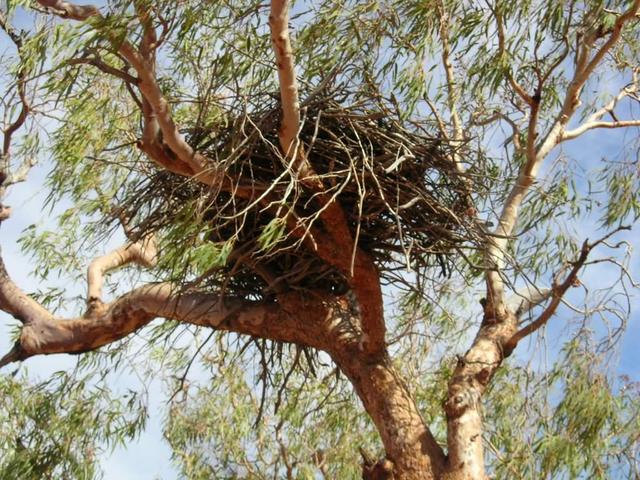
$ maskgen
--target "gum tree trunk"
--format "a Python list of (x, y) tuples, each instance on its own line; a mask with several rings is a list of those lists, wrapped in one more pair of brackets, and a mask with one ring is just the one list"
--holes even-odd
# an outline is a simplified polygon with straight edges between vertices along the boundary
[(373, 421), (381, 437), (386, 453), (386, 458), (381, 460), (367, 471), (365, 464), (363, 478), (368, 479), (421, 480), (440, 479), (445, 469), (446, 458), (444, 453), (425, 424), (407, 387), (394, 368), (386, 353), (378, 360), (362, 359), (362, 353), (345, 351), (337, 354), (333, 353), (334, 360), (353, 385), (367, 412)]

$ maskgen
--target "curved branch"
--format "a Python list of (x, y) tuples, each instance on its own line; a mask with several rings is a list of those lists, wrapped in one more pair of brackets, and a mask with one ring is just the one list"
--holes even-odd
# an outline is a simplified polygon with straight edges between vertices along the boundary
[(105, 274), (130, 263), (136, 263), (145, 267), (153, 267), (157, 261), (157, 250), (154, 237), (152, 236), (139, 242), (127, 244), (109, 253), (92, 261), (88, 268), (87, 278), (88, 286), (88, 303), (97, 302), (102, 302), (102, 286)]
[[(583, 124), (574, 129), (563, 132), (560, 141), (570, 140), (576, 138), (580, 135), (589, 130), (600, 128), (620, 128), (632, 126), (640, 126), (640, 120), (627, 120), (621, 121), (617, 120), (613, 112), (620, 101), (626, 97), (632, 97), (638, 92), (638, 77), (640, 69), (634, 68), (632, 75), (632, 82), (626, 86), (614, 97), (606, 104), (589, 116)], [(604, 122), (600, 120), (607, 112), (614, 118), (615, 122)]]
[(623, 120), (621, 121), (608, 122), (606, 121), (594, 121), (585, 123), (574, 129), (563, 133), (562, 140), (573, 140), (587, 131), (595, 129), (611, 129), (631, 127), (640, 127), (640, 120)]
[[(4, 133), (3, 146), (1, 154), (5, 161), (9, 156), (12, 136), (25, 122), (30, 111), (30, 105), (26, 97), (26, 81), (27, 71), (23, 63), (18, 70), (16, 83), (21, 106), (20, 112), (14, 121), (10, 123), (8, 127), (4, 129)], [(22, 60), (22, 39), (8, 23), (6, 18), (2, 12), (0, 12), (0, 26), (7, 34), (17, 49), (21, 62)]]
[(213, 327), (220, 330), (255, 336), (283, 342), (292, 342), (317, 348), (327, 348), (325, 338), (312, 328), (313, 322), (319, 320), (324, 310), (321, 303), (316, 300), (298, 298), (298, 311), (289, 313), (279, 304), (272, 302), (257, 302), (202, 292), (182, 293), (176, 285), (164, 283), (140, 287), (114, 301), (99, 312), (68, 320), (55, 319), (47, 312), (24, 324), (20, 338), (4, 363), (28, 358), (34, 355), (60, 353), (78, 353), (93, 350), (121, 339), (143, 327), (156, 318), (161, 317), (195, 325)]
[[(188, 165), (198, 179), (208, 184), (218, 184), (222, 177), (222, 172), (217, 170), (209, 159), (193, 149), (179, 132), (171, 114), (169, 103), (164, 96), (155, 77), (155, 56), (151, 43), (154, 37), (149, 31), (148, 18), (142, 17), (144, 33), (141, 50), (137, 50), (131, 43), (114, 37), (112, 32), (108, 31), (104, 32), (112, 41), (118, 52), (130, 65), (136, 71), (138, 78), (138, 89), (152, 110), (159, 129), (162, 134), (162, 141), (180, 161)], [(66, 18), (71, 18), (75, 20), (84, 21), (93, 16), (101, 17), (99, 10), (93, 6), (77, 6), (65, 1), (57, 0), (37, 0), (40, 4), (48, 8), (52, 8), (57, 13)]]
[[(0, 310), (10, 313), (23, 324), (21, 335), (13, 350), (0, 361), (0, 367), (8, 363), (41, 354), (64, 353), (78, 353), (95, 349), (123, 338), (159, 317), (282, 342), (289, 342), (325, 350), (337, 344), (331, 321), (336, 300), (320, 293), (316, 295), (289, 293), (279, 296), (277, 301), (250, 301), (242, 298), (206, 292), (190, 291), (186, 292), (179, 286), (170, 283), (150, 284), (135, 289), (112, 302), (91, 308), (81, 317), (63, 320), (55, 317), (46, 309), (16, 286), (9, 276), (0, 256)], [(99, 290), (101, 272), (128, 262), (151, 263), (155, 260), (155, 246), (148, 241), (121, 248), (96, 261), (90, 271), (90, 292)]]
[(20, 110), (16, 118), (12, 122), (10, 114), (8, 117), (9, 124), (3, 130), (3, 136), (2, 151), (0, 151), (0, 223), (10, 217), (11, 210), (10, 207), (4, 206), (1, 202), (7, 187), (25, 180), (27, 174), (36, 161), (34, 157), (30, 157), (24, 161), (17, 171), (10, 172), (10, 162), (12, 137), (25, 123), (31, 110), (31, 106), (26, 93), (27, 76), (29, 72), (23, 57), (23, 38), (12, 27), (8, 22), (4, 13), (0, 11), (0, 28), (5, 31), (13, 43), (17, 51), (20, 62), (16, 77), (17, 94), (20, 104)]
[[(636, 18), (640, 8), (640, 0), (634, 0), (628, 10), (617, 18), (609, 37), (601, 47), (590, 58), (591, 46), (595, 38), (585, 39), (586, 46), (577, 52), (575, 72), (567, 90), (563, 104), (554, 123), (542, 141), (533, 149), (533, 142), (536, 137), (535, 129), (537, 121), (533, 121), (537, 116), (539, 109), (539, 99), (530, 103), (531, 110), (528, 135), (528, 140), (526, 161), (520, 170), (515, 184), (507, 197), (494, 232), (498, 237), (493, 239), (488, 247), (487, 257), (491, 270), (487, 275), (488, 304), (493, 316), (498, 317), (506, 315), (504, 293), (504, 282), (499, 273), (504, 265), (507, 244), (518, 219), (520, 207), (529, 189), (535, 180), (543, 161), (553, 148), (562, 141), (565, 128), (580, 104), (580, 96), (585, 83), (604, 57), (620, 39), (624, 25)], [(543, 85), (538, 85), (538, 93), (542, 90)]]
[(47, 310), (17, 287), (10, 278), (6, 269), (4, 262), (0, 256), (0, 310), (10, 314), (24, 324), (36, 322), (39, 318), (53, 318)]
[(137, 79), (128, 73), (108, 64), (97, 57), (82, 57), (80, 58), (73, 58), (66, 61), (67, 64), (72, 65), (77, 65), (84, 64), (93, 66), (103, 72), (118, 78), (126, 82), (134, 85), (137, 83)]

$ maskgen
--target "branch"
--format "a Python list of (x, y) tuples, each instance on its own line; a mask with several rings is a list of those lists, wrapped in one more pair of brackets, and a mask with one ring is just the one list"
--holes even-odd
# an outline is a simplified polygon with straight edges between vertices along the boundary
[[(604, 106), (589, 116), (585, 122), (575, 129), (563, 132), (560, 141), (570, 140), (579, 136), (589, 130), (600, 128), (620, 128), (634, 126), (640, 126), (640, 121), (636, 120), (618, 121), (613, 114), (616, 106), (622, 99), (628, 96), (633, 96), (638, 90), (638, 69), (634, 69), (632, 82), (624, 88)], [(615, 121), (613, 122), (604, 122), (599, 120), (607, 113), (611, 114)]]
[(298, 131), (300, 127), (300, 108), (292, 48), (288, 29), (289, 17), (289, 0), (272, 0), (269, 21), (272, 43), (276, 61), (283, 115), (279, 135), (281, 146), (287, 158), (296, 158), (298, 146)]
[(107, 254), (92, 261), (88, 268), (87, 280), (88, 284), (88, 302), (90, 305), (94, 302), (102, 303), (102, 287), (105, 274), (130, 263), (136, 263), (142, 266), (149, 268), (153, 267), (157, 262), (157, 251), (155, 237), (151, 236), (141, 241), (125, 245)]
[(384, 351), (385, 325), (383, 315), (382, 296), (377, 268), (369, 256), (359, 248), (352, 235), (345, 215), (336, 198), (326, 193), (323, 184), (306, 160), (305, 154), (298, 140), (298, 131), (300, 127), (300, 111), (292, 48), (288, 29), (289, 15), (289, 0), (272, 0), (269, 22), (273, 47), (277, 66), (283, 114), (279, 135), (281, 146), (286, 158), (293, 159), (294, 172), (301, 174), (301, 182), (317, 192), (317, 200), (320, 205), (319, 215), (332, 240), (328, 245), (320, 245), (314, 250), (319, 257), (336, 267), (346, 278), (356, 297), (361, 308), (362, 326), (365, 333), (360, 345), (366, 352), (377, 355)]
[(191, 177), (195, 176), (195, 171), (189, 164), (184, 162), (179, 159), (162, 143), (161, 134), (156, 115), (148, 101), (143, 97), (141, 103), (141, 107), (144, 121), (143, 128), (142, 137), (139, 143), (139, 148), (152, 160), (162, 167), (172, 172), (182, 176)]
[(9, 173), (4, 182), (0, 182), (3, 187), (8, 187), (12, 185), (26, 181), (28, 174), (32, 167), (36, 165), (37, 161), (37, 157), (33, 156), (29, 156), (23, 160), (22, 164), (14, 171)]
[(0, 310), (10, 314), (24, 324), (35, 322), (39, 319), (43, 318), (48, 319), (52, 318), (51, 314), (39, 304), (16, 286), (10, 278), (7, 272), (2, 258), (0, 256)]
[[(503, 19), (498, 6), (494, 6), (489, 2), (487, 0), (487, 4), (494, 16), (496, 23), (496, 27), (498, 38), (498, 53), (500, 57), (507, 56), (505, 30)], [(528, 105), (532, 105), (533, 99), (515, 79), (510, 69), (506, 69), (506, 76), (509, 83), (515, 93)]]
[(509, 304), (515, 304), (518, 306), (513, 309), (517, 318), (519, 318), (550, 298), (553, 294), (553, 290), (548, 288), (539, 288), (533, 287), (524, 292), (518, 292), (515, 297)]
[(94, 66), (103, 72), (116, 77), (124, 81), (135, 85), (137, 82), (137, 78), (124, 71), (114, 67), (108, 64), (96, 57), (84, 57), (80, 58), (70, 59), (66, 61), (67, 64), (72, 65), (86, 64)]
[(15, 173), (10, 171), (11, 144), (13, 135), (24, 125), (31, 110), (30, 102), (27, 99), (26, 90), (27, 76), (29, 72), (25, 64), (25, 60), (23, 57), (23, 38), (12, 28), (3, 12), (0, 11), (0, 26), (7, 34), (15, 46), (20, 62), (16, 78), (17, 92), (21, 107), (17, 117), (12, 122), (9, 114), (9, 124), (3, 131), (3, 137), (2, 151), (0, 151), (0, 223), (9, 218), (11, 214), (11, 208), (2, 204), (2, 201), (7, 188), (12, 185), (25, 180), (28, 172), (36, 162), (36, 157), (27, 157)]
[[(487, 256), (491, 270), (487, 273), (488, 306), (495, 311), (494, 316), (499, 317), (505, 315), (504, 282), (500, 275), (504, 263), (507, 244), (517, 220), (520, 206), (525, 196), (538, 174), (541, 164), (548, 154), (562, 139), (564, 129), (580, 104), (580, 96), (583, 86), (595, 69), (620, 38), (624, 25), (636, 17), (640, 8), (640, 0), (634, 0), (629, 9), (617, 19), (608, 39), (593, 56), (589, 58), (594, 38), (585, 39), (583, 47), (579, 49), (576, 55), (576, 63), (574, 76), (568, 87), (563, 105), (553, 125), (538, 147), (533, 147), (536, 136), (535, 130), (540, 102), (538, 98), (531, 104), (526, 161), (520, 170), (516, 183), (507, 198), (494, 233), (498, 236), (490, 241)], [(538, 85), (538, 93), (542, 91), (543, 85)]]
[[(195, 176), (204, 183), (211, 185), (219, 184), (224, 173), (212, 167), (212, 162), (207, 157), (196, 151), (185, 141), (173, 119), (168, 101), (164, 97), (155, 77), (155, 56), (150, 42), (152, 37), (147, 23), (147, 18), (143, 16), (143, 26), (144, 32), (141, 49), (137, 50), (128, 41), (117, 38), (108, 29), (105, 33), (120, 54), (138, 74), (138, 89), (150, 107), (162, 135), (162, 141), (181, 162), (189, 166)], [(96, 6), (75, 6), (69, 2), (58, 0), (37, 0), (41, 5), (50, 8), (63, 17), (83, 21), (93, 16), (102, 17)], [(146, 145), (147, 150), (154, 150), (152, 146)]]
[(617, 121), (611, 122), (601, 121), (585, 123), (575, 129), (563, 133), (562, 140), (569, 140), (574, 139), (589, 130), (602, 128), (609, 129), (632, 127), (640, 127), (640, 120), (628, 120), (624, 121)]
[(176, 285), (163, 283), (140, 287), (121, 297), (97, 312), (78, 318), (65, 320), (55, 319), (45, 310), (38, 316), (25, 323), (20, 338), (12, 350), (0, 362), (1, 367), (11, 362), (42, 354), (67, 353), (80, 353), (93, 350), (121, 339), (145, 326), (154, 319), (159, 317), (196, 325), (283, 342), (291, 342), (323, 349), (328, 348), (330, 341), (313, 325), (321, 325), (322, 314), (327, 315), (326, 308), (322, 302), (297, 295), (295, 299), (297, 309), (293, 311), (286, 310), (282, 305), (272, 302), (258, 302), (201, 292), (182, 293)]
[[(21, 109), (18, 115), (14, 121), (10, 123), (8, 127), (4, 129), (4, 134), (2, 151), (0, 154), (4, 162), (8, 162), (10, 151), (12, 136), (25, 122), (30, 111), (30, 105), (26, 97), (26, 83), (27, 69), (23, 63), (18, 70), (16, 84), (21, 105)], [(3, 12), (0, 12), (0, 26), (8, 35), (14, 44), (21, 62), (23, 61), (22, 54), (22, 49), (23, 45), (21, 36), (9, 25)]]
[(94, 5), (77, 5), (61, 0), (38, 0), (39, 4), (48, 9), (52, 9), (56, 14), (64, 18), (68, 18), (79, 21), (83, 21), (93, 16), (101, 16), (99, 11)]
[(585, 84), (589, 77), (607, 54), (619, 40), (624, 26), (637, 17), (640, 9), (640, 0), (634, 0), (629, 9), (617, 18), (608, 39), (593, 56), (590, 60), (588, 56), (595, 38), (591, 37), (584, 40), (585, 45), (578, 52), (576, 56), (576, 63), (574, 76), (570, 83), (561, 109), (555, 122), (538, 149), (538, 157), (542, 159), (562, 140), (564, 129), (580, 104), (580, 95)]
[(561, 283), (554, 281), (550, 296), (551, 300), (539, 317), (516, 332), (505, 344), (505, 350), (508, 352), (512, 351), (522, 339), (544, 326), (553, 315), (560, 304), (564, 295), (570, 287), (578, 285), (578, 274), (580, 270), (585, 264), (591, 251), (597, 246), (604, 242), (616, 233), (622, 230), (630, 230), (630, 227), (623, 226), (616, 229), (600, 239), (592, 243), (587, 240), (583, 243), (580, 254), (577, 259), (569, 264), (573, 266), (570, 271)]
[[(145, 285), (126, 294), (109, 304), (101, 304), (100, 308), (90, 308), (82, 317), (65, 320), (54, 318), (52, 314), (14, 284), (7, 272), (0, 256), (0, 309), (16, 317), (23, 325), (20, 337), (13, 350), (0, 360), (0, 366), (40, 354), (65, 353), (79, 353), (95, 349), (123, 338), (159, 317), (282, 342), (289, 342), (325, 350), (337, 346), (335, 335), (341, 334), (332, 328), (330, 320), (341, 304), (319, 292), (315, 295), (288, 293), (280, 296), (277, 301), (249, 301), (242, 298), (197, 291), (186, 292), (179, 286), (167, 283)], [(142, 263), (154, 261), (154, 248), (148, 240), (136, 246), (123, 247), (97, 261), (94, 270), (99, 273), (113, 267), (132, 261)], [(101, 280), (90, 280), (90, 290), (95, 287)]]
[(123, 42), (119, 50), (122, 55), (137, 72), (139, 77), (138, 88), (152, 110), (162, 135), (162, 140), (179, 160), (191, 167), (200, 181), (211, 184), (219, 183), (221, 173), (212, 168), (212, 162), (206, 157), (193, 149), (179, 132), (178, 128), (173, 119), (168, 102), (162, 93), (154, 75), (154, 66), (148, 59), (144, 59), (129, 43)]
[[(440, 24), (439, 33), (442, 44), (442, 53), (441, 57), (443, 66), (445, 72), (447, 88), (447, 102), (451, 119), (453, 130), (452, 140), (454, 140), (456, 148), (464, 140), (461, 120), (457, 110), (456, 104), (458, 95), (456, 82), (453, 67), (450, 58), (449, 27), (449, 15), (441, 0), (437, 4), (437, 8), (440, 19)], [(453, 154), (455, 168), (461, 173), (462, 167), (457, 154)]]
[(155, 52), (158, 46), (158, 38), (153, 24), (153, 20), (151, 15), (149, 5), (137, 0), (134, 3), (137, 16), (143, 28), (143, 34), (140, 42), (139, 49), (142, 56), (147, 59), (153, 59), (155, 62)]
[[(451, 161), (457, 173), (464, 174), (460, 149), (464, 145), (465, 137), (461, 120), (457, 106), (459, 91), (451, 59), (451, 53), (449, 23), (450, 18), (443, 0), (439, 0), (436, 4), (440, 22), (439, 33), (442, 45), (442, 52), (441, 57), (443, 68), (445, 72), (447, 91), (447, 105), (452, 126), (452, 135), (448, 135), (445, 131), (443, 123), (439, 117), (435, 108), (429, 100), (427, 102), (435, 116), (440, 129), (444, 138), (450, 142), (454, 147), (450, 155)], [(463, 178), (463, 183), (466, 190), (466, 202), (471, 206), (473, 203), (471, 193), (471, 187), (468, 180)]]

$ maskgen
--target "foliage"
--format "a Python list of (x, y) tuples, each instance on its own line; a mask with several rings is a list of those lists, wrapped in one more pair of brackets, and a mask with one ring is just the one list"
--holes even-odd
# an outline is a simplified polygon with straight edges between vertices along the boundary
[(34, 383), (23, 374), (18, 378), (7, 375), (0, 377), (0, 475), (5, 479), (91, 479), (100, 477), (100, 456), (112, 448), (135, 438), (145, 425), (146, 410), (140, 398), (133, 392), (117, 397), (112, 396), (108, 388), (86, 377), (60, 372), (43, 382)]
[[(487, 304), (484, 278), (488, 268), (480, 248), (490, 239), (522, 166), (528, 162), (527, 144), (539, 148), (561, 117), (585, 37), (600, 48), (630, 1), (524, 0), (514, 1), (326, 0), (295, 3), (291, 19), (303, 117), (299, 135), (309, 162), (345, 210), (351, 235), (376, 262), (385, 286), (389, 352), (440, 444), (447, 443), (442, 404), (460, 352), (466, 351), (481, 323), (479, 304)], [(33, 121), (13, 152), (14, 165), (48, 148), (48, 202), (57, 219), (24, 230), (19, 246), (34, 260), (37, 280), (81, 277), (89, 257), (119, 238), (122, 225), (134, 241), (154, 232), (159, 242), (159, 264), (147, 274), (151, 280), (178, 282), (185, 290), (222, 291), (255, 299), (273, 298), (279, 290), (345, 292), (345, 277), (301, 248), (303, 235), (287, 234), (292, 221), (311, 229), (321, 214), (314, 203), (319, 195), (298, 186), (296, 172), (278, 150), (279, 106), (265, 4), (251, 0), (228, 2), (147, 2), (162, 38), (156, 75), (180, 132), (190, 146), (209, 155), (235, 187), (257, 191), (261, 202), (238, 197), (168, 171), (149, 161), (140, 148), (144, 121), (139, 98), (123, 78), (135, 74), (117, 51), (126, 39), (137, 45), (145, 36), (131, 0), (112, 0), (105, 5), (102, 17), (78, 24), (52, 21), (31, 26), (21, 59), (3, 56), (7, 82), (22, 66), (38, 73), (30, 84), (45, 125)], [(357, 478), (357, 447), (380, 454), (380, 444), (350, 385), (322, 353), (252, 339), (246, 342), (216, 333), (204, 340), (201, 331), (169, 322), (145, 331), (149, 375), (165, 380), (170, 401), (165, 418), (165, 434), (183, 478)], [(563, 318), (582, 312), (558, 334), (546, 364), (532, 349), (514, 354), (497, 373), (484, 400), (489, 471), (498, 478), (618, 478), (638, 476), (638, 391), (632, 380), (615, 378), (615, 353), (634, 300), (625, 243), (604, 244), (590, 270), (605, 264), (616, 270), (613, 281), (580, 279), (557, 313)], [(553, 283), (576, 258), (585, 239), (640, 219), (640, 191), (636, 131), (627, 137), (607, 131), (611, 139), (604, 164), (587, 147), (605, 137), (587, 131), (550, 152), (539, 177), (528, 192), (506, 250), (502, 277), (516, 302), (527, 292)], [(131, 345), (125, 341), (110, 349), (114, 364), (87, 361), (80, 379), (60, 375), (40, 386), (0, 376), (0, 466), (9, 478), (94, 478), (101, 449), (134, 437), (145, 422), (138, 398), (116, 400), (86, 379), (111, 368)], [(568, 131), (578, 128), (631, 84), (635, 88), (607, 113), (614, 121), (638, 119), (639, 32), (636, 21), (589, 76)], [(54, 286), (32, 295), (50, 305), (62, 304), (66, 292)], [(25, 15), (28, 2), (7, 2), (8, 17)], [(128, 271), (111, 278), (114, 293), (136, 276)], [(105, 72), (101, 65), (117, 69), (119, 76)], [(450, 69), (442, 58), (446, 44)]]

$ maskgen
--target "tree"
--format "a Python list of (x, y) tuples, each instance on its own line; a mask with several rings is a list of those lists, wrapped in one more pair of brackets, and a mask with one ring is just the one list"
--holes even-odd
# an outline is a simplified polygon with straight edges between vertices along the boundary
[[(363, 446), (362, 478), (429, 479), (482, 479), (488, 474), (542, 477), (589, 474), (604, 479), (613, 471), (637, 475), (637, 404), (632, 385), (615, 383), (604, 367), (628, 314), (631, 295), (591, 298), (585, 287), (585, 308), (571, 306), (585, 273), (605, 262), (617, 270), (616, 288), (635, 286), (624, 261), (622, 234), (640, 215), (638, 172), (630, 144), (616, 162), (572, 161), (562, 147), (595, 131), (600, 135), (638, 127), (638, 1), (486, 1), (302, 2), (293, 9), (287, 1), (191, 2), (113, 1), (100, 8), (58, 0), (40, 0), (32, 5), (42, 23), (20, 34), (10, 23), (16, 4), (10, 1), (0, 20), (17, 53), (3, 107), (5, 116), (1, 192), (21, 180), (42, 150), (51, 151), (50, 202), (73, 205), (60, 215), (58, 232), (27, 231), (22, 241), (42, 275), (73, 270), (73, 263), (114, 236), (125, 235), (124, 246), (89, 262), (85, 313), (61, 319), (48, 306), (65, 295), (26, 295), (0, 264), (0, 308), (22, 324), (14, 347), (0, 362), (1, 366), (42, 354), (81, 353), (88, 364), (116, 362), (132, 335), (159, 317), (168, 321), (154, 325), (149, 342), (164, 345), (165, 367), (188, 367), (198, 354), (221, 378), (194, 393), (180, 374), (175, 384), (190, 406), (172, 402), (166, 433), (186, 476), (199, 479), (217, 475), (294, 475), (355, 476), (353, 455)], [(566, 343), (550, 369), (532, 370), (507, 360), (521, 343), (547, 326), (562, 307), (579, 312), (582, 324), (565, 332)], [(347, 379), (385, 447), (383, 459), (375, 461), (365, 450), (375, 444), (366, 419), (346, 403), (339, 409), (324, 404), (323, 395), (348, 400)], [(133, 263), (144, 269), (144, 276), (129, 272), (135, 287), (107, 302), (103, 289), (106, 274)], [(217, 345), (190, 350), (171, 344), (187, 324), (216, 332)], [(298, 430), (335, 436), (334, 459), (320, 446), (305, 452)], [(612, 336), (587, 321), (596, 313), (616, 323)], [(265, 411), (271, 407), (281, 417), (269, 442)], [(240, 429), (237, 445), (219, 429), (230, 421)], [(581, 185), (578, 167), (600, 172)], [(532, 405), (535, 422), (519, 416), (521, 405)], [(245, 407), (254, 403), (258, 417), (252, 430)], [(103, 347), (110, 353), (105, 361), (84, 353)], [(601, 231), (587, 236), (578, 233), (589, 221)], [(262, 395), (247, 383), (248, 377), (263, 380)], [(2, 205), (2, 222), (9, 221), (11, 209)], [(43, 131), (53, 132), (46, 143), (38, 139)], [(252, 368), (240, 368), (251, 358), (259, 358)], [(401, 299), (394, 308), (384, 295)]]

